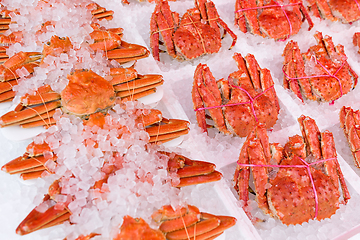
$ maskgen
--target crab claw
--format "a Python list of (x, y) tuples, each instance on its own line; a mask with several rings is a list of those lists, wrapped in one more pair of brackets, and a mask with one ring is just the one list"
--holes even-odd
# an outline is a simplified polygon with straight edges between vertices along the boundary
[(168, 172), (175, 172), (180, 179), (179, 183), (173, 184), (174, 187), (181, 187), (211, 182), (215, 181), (219, 181), (222, 177), (222, 173), (215, 171), (216, 165), (212, 163), (201, 161), (192, 160), (184, 156), (172, 153), (163, 152), (161, 153), (165, 154), (169, 156), (168, 167)]
[(108, 51), (105, 52), (105, 56), (110, 60), (114, 60), (121, 64), (124, 63), (137, 60), (148, 57), (150, 54), (149, 50), (141, 45), (128, 43), (124, 41), (121, 41), (121, 46), (112, 50)]

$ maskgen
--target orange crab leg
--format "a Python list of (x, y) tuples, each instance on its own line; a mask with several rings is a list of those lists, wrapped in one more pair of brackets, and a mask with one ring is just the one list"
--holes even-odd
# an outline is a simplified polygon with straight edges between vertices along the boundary
[(151, 94), (155, 92), (156, 92), (156, 87), (162, 86), (163, 82), (160, 82), (149, 86), (146, 86), (139, 88), (123, 91), (117, 92), (116, 95), (118, 97), (124, 98), (132, 100), (136, 100), (140, 98)]
[(29, 72), (34, 72), (30, 70), (32, 69), (38, 65), (35, 61), (41, 58), (41, 54), (37, 52), (19, 52), (10, 58), (1, 65), (0, 66), (0, 81), (6, 81), (18, 78), (15, 71), (18, 68), (25, 66)]
[(112, 76), (112, 80), (109, 82), (114, 86), (118, 84), (128, 82), (138, 77), (137, 71), (133, 68), (111, 68), (110, 71), (110, 75)]
[[(167, 219), (166, 221), (162, 222), (162, 223), (159, 228), (162, 232), (166, 232), (164, 233), (170, 232), (184, 228), (184, 225), (189, 226), (199, 221), (200, 219), (200, 212), (198, 208), (194, 206), (188, 205), (186, 213), (183, 215), (177, 215), (172, 212), (170, 208), (172, 207), (166, 209), (167, 211), (165, 212), (161, 209), (156, 212), (152, 216), (154, 220), (157, 219)], [(165, 216), (166, 212), (171, 214), (169, 216)], [(169, 217), (174, 216), (174, 219)], [(174, 212), (179, 212), (179, 210), (178, 210)]]
[(8, 92), (1, 93), (0, 96), (0, 102), (6, 102), (11, 100), (15, 97), (16, 93), (13, 91), (6, 91)]
[(180, 178), (193, 176), (205, 174), (210, 173), (214, 171), (216, 166), (215, 164), (202, 161), (191, 160), (187, 158), (186, 157), (185, 166), (177, 170), (177, 173)]
[(170, 240), (185, 239), (189, 239), (187, 238), (192, 237), (203, 234), (216, 228), (220, 225), (220, 219), (214, 216), (215, 217), (204, 219), (203, 219), (199, 222), (198, 222), (191, 226), (190, 227), (184, 226), (185, 228), (176, 231), (170, 232), (166, 234), (166, 238)]
[(134, 94), (132, 94), (126, 97), (122, 97), (121, 100), (124, 101), (131, 101), (136, 100), (141, 98), (152, 94), (156, 92), (156, 88), (152, 88), (152, 89)]
[(61, 105), (60, 101), (53, 101), (55, 102), (46, 103), (45, 105), (37, 106), (32, 108), (28, 108), (19, 112), (12, 111), (5, 114), (0, 118), (0, 126), (3, 127), (10, 125), (15, 124), (24, 120), (24, 119), (28, 119), (50, 111), (61, 106)]
[(51, 160), (55, 161), (57, 157), (50, 158), (46, 158), (43, 156), (24, 158), (28, 156), (22, 156), (17, 158), (13, 160), (4, 165), (1, 169), (2, 170), (8, 173), (13, 174), (21, 173), (37, 167), (42, 166), (49, 160)]
[[(195, 71), (194, 78), (193, 90), (192, 91), (193, 97), (196, 97), (200, 95), (201, 99), (193, 98), (194, 106), (199, 106), (204, 102), (206, 107), (216, 107), (211, 109), (208, 109), (216, 127), (221, 131), (227, 134), (231, 133), (227, 130), (223, 114), (221, 108), (216, 106), (221, 106), (221, 99), (220, 92), (216, 86), (215, 79), (207, 65), (199, 64)], [(205, 114), (204, 110), (199, 110), (198, 111), (196, 107), (197, 120), (199, 117), (202, 128), (204, 125), (204, 118)], [(197, 90), (199, 94), (195, 93)]]
[[(71, 213), (66, 209), (59, 210), (55, 209), (55, 206), (52, 206), (43, 213), (37, 211), (36, 208), (31, 211), (28, 215), (20, 224), (16, 229), (16, 233), (20, 235), (25, 235), (35, 231), (38, 230), (46, 228), (63, 223), (65, 221), (69, 220)], [(49, 195), (47, 195), (47, 198), (49, 198)]]
[(130, 61), (135, 60), (146, 57), (150, 54), (148, 50), (144, 47), (140, 45), (127, 43), (123, 41), (122, 40), (121, 45), (124, 48), (119, 48), (111, 50), (106, 52), (106, 57), (111, 60), (113, 59), (119, 62)]
[[(339, 188), (339, 183), (335, 180), (339, 179), (342, 190), (343, 196), (345, 203), (347, 203), (350, 198), (350, 194), (347, 187), (346, 183), (339, 164), (337, 160), (323, 162), (326, 169), (327, 175), (334, 179), (333, 183), (334, 183), (335, 187)], [(330, 131), (326, 131), (322, 133), (321, 134), (321, 148), (324, 160), (325, 159), (336, 158), (336, 154), (335, 144), (332, 133), (328, 132)]]
[(221, 172), (215, 171), (214, 172), (207, 174), (189, 177), (184, 177), (180, 178), (180, 183), (175, 186), (176, 187), (180, 188), (181, 187), (199, 184), (212, 182), (221, 180), (222, 176)]
[(163, 81), (163, 79), (162, 75), (138, 75), (138, 78), (135, 79), (131, 81), (120, 84), (114, 85), (115, 92), (116, 91), (123, 91), (131, 89), (136, 89), (142, 87), (164, 82)]
[(18, 85), (18, 81), (16, 80), (12, 80), (10, 81), (4, 82), (0, 82), (0, 93), (2, 94), (9, 91), (12, 91), (13, 86)]
[(150, 142), (154, 142), (163, 141), (166, 139), (171, 139), (188, 133), (189, 129), (188, 128), (189, 122), (185, 120), (173, 119), (169, 119), (171, 120), (163, 120), (162, 122), (166, 124), (161, 124), (156, 126), (152, 126), (145, 129), (145, 131), (149, 134), (150, 138)]

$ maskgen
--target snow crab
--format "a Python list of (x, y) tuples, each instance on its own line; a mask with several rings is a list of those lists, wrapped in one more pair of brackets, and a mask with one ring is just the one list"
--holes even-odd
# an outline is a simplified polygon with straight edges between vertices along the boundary
[(359, 110), (354, 110), (350, 107), (347, 107), (343, 106), (340, 111), (339, 113), (340, 123), (346, 137), (348, 141), (352, 154), (354, 158), (354, 162), (356, 167), (360, 168), (360, 155), (359, 149), (360, 151), (360, 146), (359, 144), (360, 142), (358, 125), (360, 125), (360, 114)]
[(283, 53), (284, 59), (283, 67), (284, 77), (283, 83), (285, 88), (293, 91), (302, 102), (303, 98), (318, 101), (333, 101), (339, 98), (343, 95), (354, 89), (357, 84), (358, 76), (353, 70), (347, 62), (347, 58), (344, 52), (344, 47), (340, 44), (335, 47), (330, 36), (323, 37), (322, 32), (317, 32), (314, 36), (317, 42), (317, 45), (310, 47), (307, 52), (301, 54), (297, 42), (289, 41), (286, 46)]
[(55, 122), (52, 117), (55, 112), (55, 109), (61, 107), (65, 113), (69, 113), (75, 115), (85, 117), (91, 114), (101, 111), (105, 111), (114, 105), (117, 97), (120, 97), (123, 101), (130, 100), (135, 100), (139, 98), (155, 92), (157, 87), (163, 83), (162, 75), (138, 75), (135, 69), (131, 68), (112, 68), (110, 71), (111, 81), (107, 81), (102, 77), (90, 70), (75, 70), (72, 74), (68, 75), (69, 83), (61, 93), (54, 92), (49, 85), (42, 86), (32, 94), (27, 94), (21, 98), (21, 101), (16, 108), (0, 117), (2, 127), (13, 125), (19, 125), (25, 128), (37, 126), (50, 126)]
[(306, 8), (304, 6), (301, 1), (293, 0), (287, 1), (279, 0), (281, 1), (267, 0), (256, 1), (248, 0), (245, 1), (237, 0), (235, 4), (235, 25), (238, 25), (241, 31), (245, 33), (249, 31), (250, 33), (260, 35), (260, 36), (272, 38), (278, 40), (287, 38), (298, 33), (304, 20), (306, 19), (309, 25), (309, 30), (313, 28), (313, 23)]
[[(14, 159), (3, 166), (2, 170), (10, 174), (20, 174), (20, 177), (24, 180), (35, 179), (52, 173), (46, 166), (46, 161), (52, 161), (56, 163), (58, 156), (52, 149), (48, 143), (44, 142), (40, 144), (33, 142), (26, 147), (26, 153), (21, 156)], [(149, 139), (148, 142), (158, 144), (166, 142), (188, 133), (189, 129), (188, 128), (189, 122), (185, 120), (175, 119), (167, 119), (163, 117), (161, 111), (152, 108), (148, 114), (141, 114), (136, 120), (136, 124), (141, 124), (149, 135)], [(168, 169), (170, 173), (175, 173), (179, 176), (180, 182), (175, 186), (180, 187), (189, 185), (193, 182), (199, 183), (217, 179), (218, 181), (221, 177), (221, 174), (215, 170), (215, 166), (216, 165), (200, 161), (191, 160), (183, 156), (179, 155), (161, 152), (169, 157)], [(89, 119), (83, 121), (84, 125), (91, 126), (97, 125), (95, 126), (103, 127), (105, 123), (105, 115), (101, 113), (90, 115)], [(200, 175), (198, 176), (194, 175), (194, 171)]]
[[(253, 55), (249, 54), (244, 58), (239, 53), (235, 53), (233, 57), (237, 65), (239, 70), (230, 74), (227, 80), (221, 79), (216, 81), (206, 64), (199, 64), (195, 70), (193, 87), (192, 92), (192, 98), (198, 124), (201, 129), (206, 133), (207, 127), (205, 109), (208, 109), (210, 116), (214, 122), (215, 127), (221, 132), (228, 134), (235, 134), (241, 137), (245, 137), (259, 121), (266, 124), (266, 128), (270, 128), (276, 123), (278, 114), (280, 109), (272, 78), (269, 69), (261, 69)], [(219, 85), (221, 90), (217, 89)]]
[[(46, 203), (48, 207), (45, 211), (41, 211), (37, 208), (33, 209), (25, 219), (20, 224), (16, 230), (16, 233), (20, 235), (25, 235), (38, 230), (58, 225), (70, 220), (71, 212), (66, 206), (72, 201), (68, 201), (60, 207), (56, 200), (56, 195), (61, 195), (62, 191), (61, 186), (62, 185), (60, 180), (56, 180), (49, 188), (48, 194), (45, 195), (42, 204)], [(166, 156), (170, 156), (168, 166), (174, 168), (175, 162), (179, 163), (179, 159), (186, 159), (186, 161), (193, 161), (193, 165), (191, 166), (180, 167), (176, 166), (178, 169), (179, 175), (187, 175), (183, 178), (191, 178), (192, 180), (185, 183), (184, 182), (177, 185), (173, 184), (174, 187), (182, 187), (221, 180), (222, 175), (218, 172), (214, 171), (215, 165), (207, 162), (201, 162), (201, 168), (198, 161), (194, 161), (177, 154), (171, 153), (165, 153)], [(104, 164), (103, 170), (107, 175), (102, 179), (96, 182), (92, 188), (93, 189), (98, 189), (103, 192), (102, 185), (107, 183), (109, 176), (119, 169), (114, 165), (106, 166)], [(171, 206), (166, 206), (167, 211), (161, 210), (154, 214), (153, 218), (157, 219), (161, 221), (173, 219), (175, 215), (180, 213), (178, 212), (170, 211)], [(217, 233), (223, 232), (227, 228), (235, 224), (235, 219), (230, 217), (222, 218), (217, 219), (217, 225), (209, 230), (211, 230), (216, 227), (219, 227)], [(201, 219), (197, 213), (196, 220), (192, 224), (208, 218), (217, 218), (211, 215), (205, 215)], [(203, 168), (211, 169), (211, 173), (216, 172), (216, 176), (211, 178), (207, 177), (208, 173), (204, 173)], [(176, 229), (169, 230), (160, 226), (160, 230), (163, 232), (168, 232), (181, 229), (182, 227), (177, 226)], [(171, 221), (167, 221), (161, 225), (165, 226), (173, 225)], [(184, 208), (180, 212), (185, 215)], [(181, 183), (182, 176), (179, 176)], [(115, 157), (119, 159), (121, 157), (117, 156)], [(180, 220), (171, 220), (175, 222)], [(205, 176), (205, 178), (201, 178), (201, 176)], [(203, 231), (198, 234), (204, 233)], [(164, 154), (160, 152), (158, 154)], [(193, 208), (198, 210), (197, 208), (193, 207)], [(225, 229), (224, 226), (228, 226)]]
[(231, 227), (236, 224), (236, 218), (229, 216), (218, 216), (204, 212), (200, 212), (198, 208), (194, 206), (190, 205), (182, 207), (180, 206), (174, 209), (171, 205), (165, 205), (160, 209), (155, 212), (152, 216), (154, 221), (160, 223), (159, 230), (163, 232), (167, 239), (213, 239), (219, 236), (227, 229)]
[(309, 8), (313, 13), (316, 16), (323, 19), (328, 19), (332, 21), (340, 21), (343, 23), (351, 23), (360, 19), (360, 8), (359, 3), (355, 0), (348, 0), (344, 1), (332, 0), (327, 1), (321, 0), (308, 0)]
[(179, 60), (190, 60), (208, 53), (210, 54), (218, 52), (221, 46), (221, 33), (219, 25), (229, 33), (233, 39), (232, 45), (229, 47), (231, 48), (235, 45), (237, 38), (235, 34), (231, 31), (223, 20), (221, 20), (213, 2), (209, 0), (195, 0), (196, 7), (188, 10), (182, 17), (180, 21), (178, 13), (171, 11), (167, 0), (157, 1), (154, 13), (152, 15), (150, 23), (150, 29), (151, 33), (150, 38), (150, 44), (154, 58), (159, 61), (160, 61), (159, 39), (161, 34), (165, 45), (167, 53), (172, 57)]
[[(284, 148), (278, 144), (269, 143), (264, 124), (257, 125), (247, 138), (241, 150), (234, 178), (235, 188), (244, 204), (243, 208), (251, 219), (251, 214), (247, 208), (249, 197), (248, 193), (250, 168), (254, 178), (256, 200), (260, 209), (265, 213), (280, 220), (283, 224), (290, 225), (300, 224), (311, 219), (321, 220), (333, 216), (341, 203), (346, 203), (351, 198), (338, 162), (337, 163), (335, 145), (332, 133), (328, 131), (320, 132), (314, 120), (306, 116), (302, 116), (298, 119), (303, 137), (297, 135), (290, 137)], [(342, 189), (343, 200), (340, 199), (339, 185)]]

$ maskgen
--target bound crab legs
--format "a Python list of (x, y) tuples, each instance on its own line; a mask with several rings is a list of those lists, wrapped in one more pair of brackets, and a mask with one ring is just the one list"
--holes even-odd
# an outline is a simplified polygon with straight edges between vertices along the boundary
[(240, 53), (235, 53), (233, 57), (237, 65), (239, 70), (230, 74), (227, 80), (223, 79), (216, 81), (206, 64), (199, 64), (195, 70), (192, 94), (192, 98), (198, 124), (203, 131), (207, 132), (208, 125), (206, 122), (206, 115), (205, 110), (207, 110), (214, 122), (215, 127), (221, 132), (228, 134), (235, 134), (241, 137), (245, 137), (258, 122), (265, 123), (267, 128), (271, 127), (276, 123), (278, 114), (280, 109), (272, 78), (269, 69), (261, 69), (253, 55), (249, 54), (243, 58)]
[(209, 53), (209, 54), (219, 52), (221, 45), (221, 35), (220, 26), (225, 29), (225, 33), (228, 32), (234, 40), (230, 48), (231, 49), (235, 45), (237, 38), (235, 34), (230, 30), (226, 24), (220, 17), (213, 2), (209, 0), (196, 0), (195, 3), (196, 7), (188, 10), (187, 11), (180, 20), (179, 18), (179, 14), (171, 11), (167, 0), (159, 0), (151, 17), (150, 26), (151, 33), (150, 38), (150, 44), (154, 58), (159, 61), (160, 61), (159, 39), (161, 34), (168, 53), (170, 56), (179, 60), (190, 60)]
[[(339, 185), (342, 189), (343, 200), (346, 204), (350, 197), (348, 190), (337, 159), (335, 145), (332, 133), (328, 131), (320, 132), (314, 120), (309, 117), (302, 116), (298, 119), (303, 137), (296, 135), (290, 138), (283, 148), (278, 144), (269, 144), (264, 124), (259, 124), (249, 135), (241, 150), (234, 177), (235, 189), (239, 194), (240, 199), (244, 201), (244, 210), (252, 220), (251, 214), (247, 208), (249, 179), (251, 168), (254, 178), (256, 200), (260, 209), (265, 213), (280, 220), (284, 224), (300, 224), (311, 219), (321, 220), (325, 218), (330, 218), (336, 211), (341, 203)], [(279, 168), (275, 172), (273, 168)]]

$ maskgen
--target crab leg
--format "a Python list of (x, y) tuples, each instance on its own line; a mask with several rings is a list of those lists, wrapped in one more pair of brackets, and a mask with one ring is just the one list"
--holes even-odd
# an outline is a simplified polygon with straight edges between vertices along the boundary
[(160, 86), (164, 83), (162, 76), (160, 75), (140, 75), (135, 79), (131, 81), (116, 85), (114, 87), (117, 96), (122, 98), (134, 95), (143, 92), (147, 91), (152, 89), (156, 91), (156, 87)]
[(159, 38), (160, 33), (164, 41), (168, 54), (176, 59), (176, 55), (175, 46), (172, 37), (175, 31), (175, 27), (177, 26), (179, 17), (177, 13), (171, 12), (170, 7), (167, 1), (159, 0), (161, 1), (157, 1), (156, 6), (151, 18), (150, 28), (151, 32), (150, 39), (150, 43), (154, 56), (156, 60), (160, 61), (159, 54)]
[(44, 105), (42, 105), (30, 108), (26, 108), (26, 109), (19, 112), (12, 111), (5, 114), (0, 118), (0, 126), (3, 127), (13, 125), (18, 123), (25, 119), (29, 119), (30, 118), (35, 117), (41, 114), (46, 113), (56, 108), (59, 108), (61, 105), (60, 101), (55, 101), (53, 102), (47, 103)]
[[(31, 211), (28, 215), (20, 224), (16, 229), (16, 233), (20, 235), (25, 235), (38, 230), (54, 226), (62, 223), (69, 220), (71, 213), (65, 208), (60, 210), (56, 209), (55, 210), (55, 206), (53, 206), (49, 208), (44, 212), (43, 213), (36, 210), (36, 208)], [(52, 201), (49, 195), (45, 195), (44, 201), (48, 201), (48, 200)]]
[(21, 67), (25, 67), (29, 73), (32, 73), (34, 68), (38, 66), (38, 63), (34, 62), (41, 58), (41, 54), (37, 52), (19, 52), (0, 65), (0, 81), (2, 82), (11, 80), (19, 78), (19, 77), (16, 72), (16, 69), (20, 69)]
[(349, 107), (344, 106), (340, 111), (340, 122), (342, 127), (344, 131), (344, 133), (348, 141), (352, 154), (353, 154), (355, 166), (359, 167), (360, 165), (360, 150), (360, 138), (359, 136), (360, 132), (358, 128), (356, 126), (360, 124), (360, 112), (357, 110), (355, 111)]
[(189, 127), (189, 122), (185, 120), (171, 119), (164, 119), (160, 122), (161, 123), (154, 126), (147, 127), (145, 130), (149, 135), (150, 137), (149, 143), (159, 143), (164, 142), (168, 140), (171, 140), (180, 136), (187, 134), (189, 130), (188, 125)]
[(165, 205), (160, 209), (153, 214), (152, 217), (155, 221), (159, 222), (162, 221), (161, 226), (160, 224), (159, 230), (160, 230), (165, 233), (175, 231), (184, 228), (184, 225), (189, 226), (199, 221), (200, 217), (200, 212), (198, 208), (194, 206), (190, 205), (186, 207), (179, 209), (174, 210), (171, 206), (172, 205)]
[(166, 234), (166, 239), (187, 239), (198, 240), (213, 239), (218, 236), (222, 234), (222, 232), (236, 224), (236, 219), (232, 217), (226, 216), (218, 216), (207, 213), (201, 212), (194, 206), (189, 205), (186, 207), (178, 208), (175, 210), (169, 205), (165, 205), (160, 209), (153, 214), (152, 217), (156, 222), (161, 222), (159, 229)]
[(123, 41), (122, 40), (121, 45), (122, 48), (118, 48), (108, 51), (106, 51), (106, 57), (110, 60), (115, 60), (120, 63), (124, 63), (127, 62), (144, 58), (148, 56), (149, 56), (150, 52), (144, 47), (140, 45), (127, 43)]
[(195, 224), (188, 227), (183, 228), (183, 229), (170, 232), (166, 234), (166, 238), (170, 240), (183, 239), (188, 239), (189, 237), (193, 238), (192, 237), (203, 234), (216, 228), (220, 225), (220, 221), (221, 220), (216, 217), (214, 217), (204, 218), (201, 214), (200, 221)]

